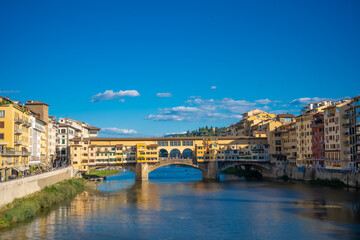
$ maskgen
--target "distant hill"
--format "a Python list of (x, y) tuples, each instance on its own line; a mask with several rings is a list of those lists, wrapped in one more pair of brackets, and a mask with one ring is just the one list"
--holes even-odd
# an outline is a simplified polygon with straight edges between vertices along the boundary
[(226, 127), (212, 127), (205, 126), (207, 127), (200, 127), (199, 129), (191, 131), (189, 130), (185, 133), (177, 134), (173, 134), (165, 135), (165, 137), (192, 137), (211, 136), (220, 136), (220, 132), (222, 132), (226, 130)]

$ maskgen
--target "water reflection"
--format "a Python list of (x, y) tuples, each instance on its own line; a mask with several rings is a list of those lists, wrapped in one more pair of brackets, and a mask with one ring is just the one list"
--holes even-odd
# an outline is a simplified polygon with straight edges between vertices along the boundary
[[(312, 186), (308, 184), (246, 181), (235, 178), (227, 178), (222, 175), (222, 182), (201, 182), (201, 174), (194, 169), (188, 168), (163, 168), (151, 174), (149, 182), (135, 183), (132, 173), (111, 177), (105, 182), (98, 185), (98, 191), (87, 191), (80, 194), (70, 203), (57, 206), (42, 215), (23, 224), (19, 224), (8, 230), (0, 232), (0, 239), (102, 239), (106, 238), (139, 239), (236, 239), (240, 238), (251, 239), (301, 239), (305, 238), (314, 239), (354, 239), (359, 238), (360, 205), (360, 196), (358, 192)], [(177, 178), (166, 178), (166, 176), (172, 176), (176, 173)]]

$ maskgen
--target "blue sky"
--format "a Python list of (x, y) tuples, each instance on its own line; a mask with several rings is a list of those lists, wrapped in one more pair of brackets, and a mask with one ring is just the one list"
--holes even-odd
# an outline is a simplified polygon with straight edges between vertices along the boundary
[(339, 98), (358, 95), (360, 91), (360, 1), (267, 1), (135, 1), (0, 1), (0, 95), (24, 102), (29, 99), (42, 101), (51, 105), (50, 113), (58, 117), (65, 116), (84, 121), (96, 126), (107, 129), (100, 135), (105, 136), (127, 135), (132, 136), (160, 136), (164, 134), (180, 132), (206, 125), (225, 126), (239, 120), (241, 113), (255, 107), (274, 112), (294, 112), (307, 102), (325, 98)]

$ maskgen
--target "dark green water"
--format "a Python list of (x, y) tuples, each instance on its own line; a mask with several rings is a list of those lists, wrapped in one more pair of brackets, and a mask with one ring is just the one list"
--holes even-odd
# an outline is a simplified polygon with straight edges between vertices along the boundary
[(293, 239), (360, 239), (360, 193), (358, 192), (299, 183), (281, 183), (266, 181), (247, 181), (229, 176), (222, 176), (221, 182), (201, 182), (201, 173), (197, 169), (178, 167), (164, 167), (150, 173), (150, 181), (139, 184), (134, 182), (134, 175), (129, 172), (116, 176), (109, 177), (106, 182), (99, 184), (97, 192), (84, 192), (69, 203), (54, 207), (51, 211), (27, 222), (0, 232), (0, 239)]

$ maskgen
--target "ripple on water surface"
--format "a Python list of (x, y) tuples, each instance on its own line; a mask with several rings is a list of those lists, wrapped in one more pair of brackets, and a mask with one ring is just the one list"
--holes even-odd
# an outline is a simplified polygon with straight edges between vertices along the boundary
[(360, 196), (358, 192), (316, 186), (300, 183), (283, 183), (264, 181), (246, 181), (242, 179), (222, 175), (219, 182), (201, 182), (201, 171), (186, 167), (165, 167), (156, 170), (150, 174), (148, 182), (135, 183), (133, 174), (129, 172), (114, 176), (108, 177), (106, 181), (98, 185), (98, 191), (83, 192), (69, 203), (58, 206), (36, 218), (0, 232), (0, 239), (102, 239), (108, 238), (123, 239), (288, 239), (354, 239), (359, 238)]

